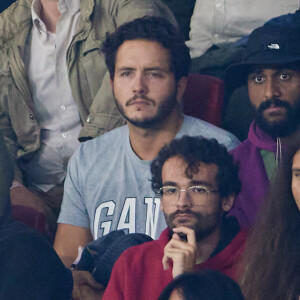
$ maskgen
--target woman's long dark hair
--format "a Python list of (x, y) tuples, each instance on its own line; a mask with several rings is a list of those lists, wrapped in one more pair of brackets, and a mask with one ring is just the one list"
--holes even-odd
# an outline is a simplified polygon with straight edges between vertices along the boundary
[(300, 141), (299, 140), (291, 146), (283, 164), (278, 172), (276, 179), (272, 185), (268, 196), (262, 208), (247, 244), (244, 260), (245, 272), (241, 284), (242, 290), (247, 300), (263, 300), (267, 299), (278, 300), (298, 300), (300, 293), (300, 212), (296, 204), (291, 190), (293, 157), (300, 148)]

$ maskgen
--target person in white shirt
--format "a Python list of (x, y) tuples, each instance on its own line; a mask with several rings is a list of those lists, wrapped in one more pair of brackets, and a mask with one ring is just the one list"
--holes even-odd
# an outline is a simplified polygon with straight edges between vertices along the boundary
[(244, 0), (240, 1), (236, 0), (196, 0), (193, 14), (191, 20), (190, 40), (186, 42), (190, 49), (192, 58), (198, 57), (202, 55), (214, 45), (218, 47), (225, 43), (233, 43), (244, 36), (248, 35), (256, 28), (261, 26), (270, 19), (280, 15), (293, 12), (299, 8), (299, 0), (280, 0), (275, 3), (271, 0), (266, 0), (262, 1), (258, 0)]

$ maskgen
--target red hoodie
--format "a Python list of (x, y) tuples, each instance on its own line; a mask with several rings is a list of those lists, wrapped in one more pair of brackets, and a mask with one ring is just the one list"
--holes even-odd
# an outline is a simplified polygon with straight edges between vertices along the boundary
[[(170, 233), (169, 227), (161, 233), (159, 240), (148, 242), (138, 246), (131, 247), (124, 252), (117, 261), (114, 266), (109, 283), (101, 300), (117, 300), (121, 299), (134, 300), (152, 300), (157, 299), (162, 291), (173, 279), (172, 272), (172, 268), (163, 271), (162, 260), (164, 253), (164, 248), (169, 241)], [(245, 243), (247, 235), (246, 230), (241, 230), (233, 239), (229, 245), (225, 249), (201, 264), (195, 265), (195, 271), (202, 269), (208, 269), (217, 270), (236, 280), (237, 263), (244, 250)]]

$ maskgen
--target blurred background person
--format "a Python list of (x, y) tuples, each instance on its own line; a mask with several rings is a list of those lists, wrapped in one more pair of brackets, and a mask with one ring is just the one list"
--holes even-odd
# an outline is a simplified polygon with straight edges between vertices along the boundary
[(300, 141), (299, 136), (289, 148), (290, 152), (280, 170), (260, 213), (252, 234), (249, 239), (247, 245), (244, 259), (245, 273), (242, 282), (242, 290), (246, 299), (251, 300), (277, 299), (294, 300), (298, 300), (300, 295)]
[(237, 283), (227, 276), (219, 272), (210, 270), (202, 271), (194, 273), (189, 273), (183, 274), (175, 278), (164, 290), (161, 294), (158, 300), (194, 300), (198, 299), (205, 300), (227, 300), (231, 299), (238, 300), (243, 300), (244, 298), (239, 287)]
[(37, 231), (13, 220), (10, 213), (10, 203), (9, 192), (14, 175), (13, 170), (13, 165), (1, 134), (0, 135), (0, 236), (0, 299), (11, 300), (27, 300), (31, 299), (46, 300), (69, 300), (71, 295), (73, 285), (71, 271), (64, 267), (64, 266), (48, 241)]

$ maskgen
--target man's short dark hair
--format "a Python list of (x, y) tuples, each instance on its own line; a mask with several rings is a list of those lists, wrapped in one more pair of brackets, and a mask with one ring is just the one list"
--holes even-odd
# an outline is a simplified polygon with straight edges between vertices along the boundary
[(105, 55), (105, 59), (107, 67), (110, 73), (110, 78), (113, 79), (115, 72), (115, 63), (117, 50), (125, 41), (132, 40), (142, 40), (155, 41), (161, 44), (166, 49), (170, 51), (170, 64), (171, 70), (175, 75), (176, 82), (183, 77), (188, 75), (191, 60), (188, 47), (185, 44), (184, 38), (179, 32), (176, 27), (167, 20), (163, 18), (146, 16), (126, 23), (119, 27), (114, 33), (108, 34), (102, 47), (102, 51)]
[(238, 177), (238, 166), (234, 164), (232, 155), (228, 153), (227, 149), (222, 145), (221, 145), (214, 139), (208, 139), (201, 137), (197, 137), (183, 136), (182, 138), (173, 140), (169, 145), (163, 147), (155, 160), (151, 163), (152, 183), (152, 188), (157, 194), (162, 186), (162, 169), (165, 162), (169, 159), (177, 156), (183, 159), (188, 164), (185, 172), (188, 178), (191, 178), (194, 174), (198, 173), (198, 168), (201, 163), (214, 164), (218, 166), (218, 172), (216, 176), (216, 180), (221, 198), (227, 197), (233, 195), (237, 195), (240, 191), (241, 187), (241, 183)]

